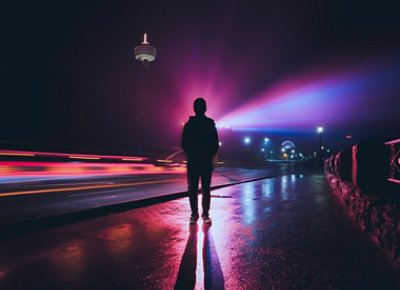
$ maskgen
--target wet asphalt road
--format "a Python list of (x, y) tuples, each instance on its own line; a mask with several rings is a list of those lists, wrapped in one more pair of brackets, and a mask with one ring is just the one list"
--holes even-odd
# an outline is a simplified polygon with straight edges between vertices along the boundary
[(63, 226), (39, 231), (0, 241), (0, 289), (207, 289), (400, 289), (400, 272), (396, 270), (370, 239), (355, 226), (332, 194), (322, 175), (306, 174), (302, 175), (287, 175), (214, 190), (211, 208), (212, 226), (204, 226), (200, 220), (197, 226), (189, 226), (188, 219), (190, 212), (187, 199), (179, 199)]
[[(164, 172), (161, 167), (159, 174), (148, 174), (104, 176), (93, 176), (86, 178), (71, 176), (56, 180), (52, 179), (46, 180), (27, 180), (23, 182), (7, 182), (7, 178), (0, 178), (0, 238), (2, 234), (2, 226), (38, 219), (59, 216), (65, 214), (81, 212), (87, 210), (103, 208), (109, 206), (172, 195), (180, 193), (182, 197), (187, 189), (186, 170), (180, 170), (173, 174)], [(270, 164), (264, 167), (250, 169), (226, 167), (219, 167), (214, 171), (213, 176), (212, 186), (217, 186), (235, 183), (246, 180), (286, 174), (305, 169), (297, 168), (295, 164), (283, 163), (279, 164)]]

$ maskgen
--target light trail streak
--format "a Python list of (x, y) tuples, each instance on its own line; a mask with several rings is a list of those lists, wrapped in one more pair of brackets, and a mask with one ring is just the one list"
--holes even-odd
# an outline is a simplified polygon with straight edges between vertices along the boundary
[(69, 188), (58, 188), (46, 189), (32, 190), (20, 191), (12, 192), (0, 193), (0, 197), (5, 197), (25, 195), (41, 194), (48, 193), (62, 192), (73, 191), (92, 190), (97, 189), (104, 189), (119, 188), (135, 186), (164, 183), (179, 181), (182, 181), (182, 179), (169, 179), (167, 180), (152, 181), (144, 182), (136, 182), (119, 184), (105, 185), (82, 186), (75, 187)]
[(149, 159), (145, 157), (128, 156), (108, 155), (81, 154), (65, 153), (48, 152), (30, 151), (5, 150), (0, 150), (0, 156), (23, 156), (36, 157), (50, 157), (69, 158), (92, 159), (111, 159), (120, 160), (139, 161), (143, 161)]
[(69, 158), (74, 159), (81, 159), (94, 160), (98, 160), (101, 158), (99, 157), (83, 156), (69, 156)]
[(120, 160), (125, 161), (143, 161), (146, 159), (140, 158), (123, 158)]
[(77, 175), (81, 176), (96, 175), (136, 174), (146, 175), (151, 174), (158, 174), (163, 172), (168, 173), (180, 173), (184, 171), (184, 168), (176, 167), (162, 167), (153, 165), (155, 164), (121, 163), (80, 163), (56, 162), (14, 161), (0, 161), (0, 177), (10, 176), (14, 177), (19, 176), (66, 175)]
[(32, 157), (36, 155), (32, 153), (27, 153), (11, 152), (0, 152), (0, 155), (3, 156), (27, 156)]

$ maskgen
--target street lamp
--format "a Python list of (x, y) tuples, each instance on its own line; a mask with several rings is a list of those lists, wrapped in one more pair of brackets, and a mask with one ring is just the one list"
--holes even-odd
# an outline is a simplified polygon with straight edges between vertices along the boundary
[(264, 151), (263, 149), (264, 155), (264, 161), (268, 161), (267, 160), (268, 155), (267, 146), (270, 140), (268, 139), (270, 138), (264, 138), (264, 149), (263, 147)]
[(250, 150), (249, 146), (251, 142), (251, 138), (247, 136), (243, 139), (245, 146), (244, 150), (245, 154), (246, 163), (246, 167), (249, 167), (250, 165)]
[(317, 129), (318, 134), (319, 132), (319, 160), (322, 166), (322, 135), (324, 128), (322, 126), (318, 126)]

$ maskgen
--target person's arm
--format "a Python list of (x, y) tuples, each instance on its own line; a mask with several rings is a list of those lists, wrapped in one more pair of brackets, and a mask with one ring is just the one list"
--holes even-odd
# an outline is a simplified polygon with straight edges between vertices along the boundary
[(219, 139), (218, 134), (214, 120), (213, 122), (211, 138), (212, 152), (212, 156), (214, 156), (217, 152), (219, 148)]

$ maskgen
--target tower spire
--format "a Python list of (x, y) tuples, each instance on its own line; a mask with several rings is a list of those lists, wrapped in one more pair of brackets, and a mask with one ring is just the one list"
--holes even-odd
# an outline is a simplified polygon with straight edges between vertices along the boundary
[(149, 44), (147, 41), (147, 33), (144, 33), (144, 38), (142, 44)]
[(149, 42), (147, 40), (147, 33), (145, 33), (144, 32), (143, 41), (140, 46), (135, 47), (134, 51), (136, 59), (144, 63), (148, 63), (154, 61), (156, 56), (156, 50), (154, 47), (150, 46)]

